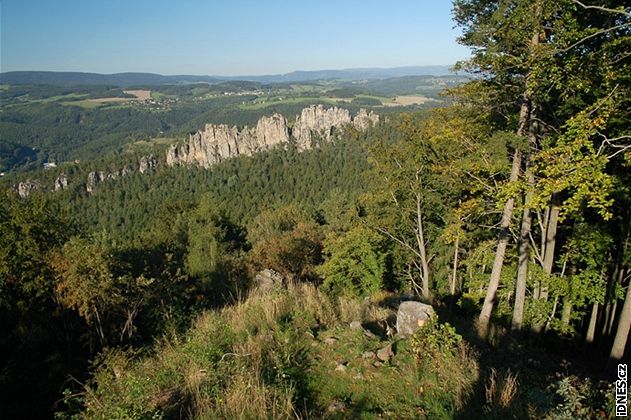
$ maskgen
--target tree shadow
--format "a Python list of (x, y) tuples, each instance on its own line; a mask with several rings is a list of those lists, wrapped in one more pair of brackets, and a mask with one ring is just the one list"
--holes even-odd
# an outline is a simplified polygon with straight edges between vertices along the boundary
[[(604, 385), (608, 378), (604, 376), (602, 368), (606, 360), (603, 355), (593, 352), (584, 353), (580, 342), (576, 339), (567, 338), (551, 332), (512, 331), (499, 322), (492, 323), (487, 340), (482, 340), (478, 336), (474, 317), (462, 310), (453, 302), (443, 301), (434, 306), (440, 322), (449, 322), (463, 338), (464, 342), (474, 351), (479, 368), (479, 375), (465, 404), (456, 414), (455, 418), (529, 418), (540, 416), (560, 403), (560, 398), (556, 393), (556, 385), (566, 377), (589, 378), (597, 384)], [(511, 397), (511, 390), (503, 391), (508, 379), (516, 381)]]

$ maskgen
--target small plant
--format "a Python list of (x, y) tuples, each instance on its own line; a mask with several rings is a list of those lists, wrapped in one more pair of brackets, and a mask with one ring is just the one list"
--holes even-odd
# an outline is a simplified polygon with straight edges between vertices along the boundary
[(498, 375), (495, 369), (492, 368), (487, 383), (485, 390), (486, 401), (485, 410), (488, 413), (492, 413), (496, 414), (500, 413), (504, 413), (511, 408), (517, 394), (519, 386), (516, 375), (513, 375), (508, 369), (503, 375)]
[(435, 318), (431, 318), (427, 323), (410, 338), (410, 341), (413, 352), (419, 357), (423, 355), (444, 356), (453, 356), (459, 345), (463, 339), (449, 323), (440, 323)]
[(460, 408), (461, 409), (473, 390), (473, 385), (478, 377), (478, 366), (467, 345), (463, 342), (462, 338), (450, 324), (438, 322), (437, 318), (432, 318), (409, 339), (411, 349), (416, 359), (419, 378), (422, 403), (422, 408), (427, 418), (452, 418)]

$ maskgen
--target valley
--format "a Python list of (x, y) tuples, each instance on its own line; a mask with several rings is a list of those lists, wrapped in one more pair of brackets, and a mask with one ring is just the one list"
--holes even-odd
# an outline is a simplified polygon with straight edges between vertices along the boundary
[(628, 417), (631, 399), (626, 376), (631, 350), (631, 8), (619, 0), (404, 1), (391, 3), (201, 2), (41, 2), (24, 0), (2, 3), (2, 57), (0, 77), (0, 417), (10, 419), (100, 420), (120, 419), (608, 419)]

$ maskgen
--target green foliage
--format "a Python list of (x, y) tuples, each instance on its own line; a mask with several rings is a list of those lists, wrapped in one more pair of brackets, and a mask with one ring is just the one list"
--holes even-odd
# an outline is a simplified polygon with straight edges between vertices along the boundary
[(326, 255), (324, 263), (316, 271), (324, 278), (323, 287), (337, 294), (345, 294), (357, 296), (368, 295), (383, 289), (383, 281), (386, 270), (386, 254), (383, 250), (383, 237), (364, 227), (358, 226), (347, 232), (340, 235), (328, 235), (324, 242), (324, 254)]
[(238, 274), (240, 270), (238, 253), (245, 248), (245, 231), (230, 221), (223, 210), (211, 196), (205, 195), (197, 207), (190, 213), (188, 223), (189, 227), (187, 237), (189, 238), (186, 259), (186, 267), (189, 274), (203, 281), (215, 283), (215, 289), (232, 276), (229, 274)]
[(478, 368), (476, 362), (470, 357), (469, 352), (461, 337), (449, 323), (440, 323), (434, 316), (410, 338), (410, 349), (415, 356), (420, 382), (419, 390), (421, 394), (423, 413), (429, 418), (452, 418), (464, 405), (472, 393), (474, 384), (478, 376)]
[(18, 302), (22, 306), (36, 305), (51, 298), (53, 284), (49, 261), (49, 253), (61, 245), (73, 233), (73, 227), (65, 217), (61, 215), (56, 206), (40, 195), (36, 195), (28, 200), (20, 200), (8, 194), (0, 201), (0, 305), (13, 304)]
[(289, 279), (313, 279), (315, 274), (315, 267), (321, 262), (322, 244), (323, 236), (320, 227), (313, 221), (299, 222), (292, 230), (274, 234), (261, 240), (253, 245), (250, 258), (253, 265), (256, 269), (272, 268), (282, 274)]

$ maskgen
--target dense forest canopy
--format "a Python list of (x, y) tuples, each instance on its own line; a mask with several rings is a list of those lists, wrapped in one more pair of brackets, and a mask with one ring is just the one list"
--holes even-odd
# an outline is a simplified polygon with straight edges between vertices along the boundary
[[(108, 418), (223, 418), (356, 417), (445, 418), (463, 417), (606, 418), (614, 417), (616, 365), (629, 360), (628, 339), (631, 315), (631, 9), (622, 1), (454, 0), (453, 16), (462, 33), (459, 42), (471, 49), (471, 57), (457, 66), (471, 78), (424, 78), (423, 94), (435, 101), (406, 106), (391, 95), (419, 94), (420, 78), (375, 79), (362, 84), (333, 83), (273, 84), (231, 81), (219, 84), (166, 85), (153, 90), (151, 101), (86, 107), (87, 101), (108, 96), (126, 99), (127, 92), (111, 87), (3, 86), (0, 155), (5, 174), (0, 209), (0, 402), (9, 417)], [(260, 116), (280, 112), (293, 116), (308, 103), (370, 109), (381, 114), (381, 122), (362, 131), (350, 125), (323, 136), (318, 146), (302, 152), (291, 144), (227, 160), (206, 169), (189, 165), (168, 167), (163, 160), (165, 148), (208, 123), (252, 126)], [(403, 299), (431, 304), (434, 315), (408, 338), (397, 332), (397, 309)], [(89, 194), (84, 183), (90, 172), (119, 169), (150, 153), (160, 157), (154, 169), (101, 183)], [(28, 178), (48, 185), (63, 172), (72, 179), (60, 192), (42, 188), (21, 199), (13, 185)], [(59, 162), (59, 167), (43, 171), (34, 167), (46, 160)]]

